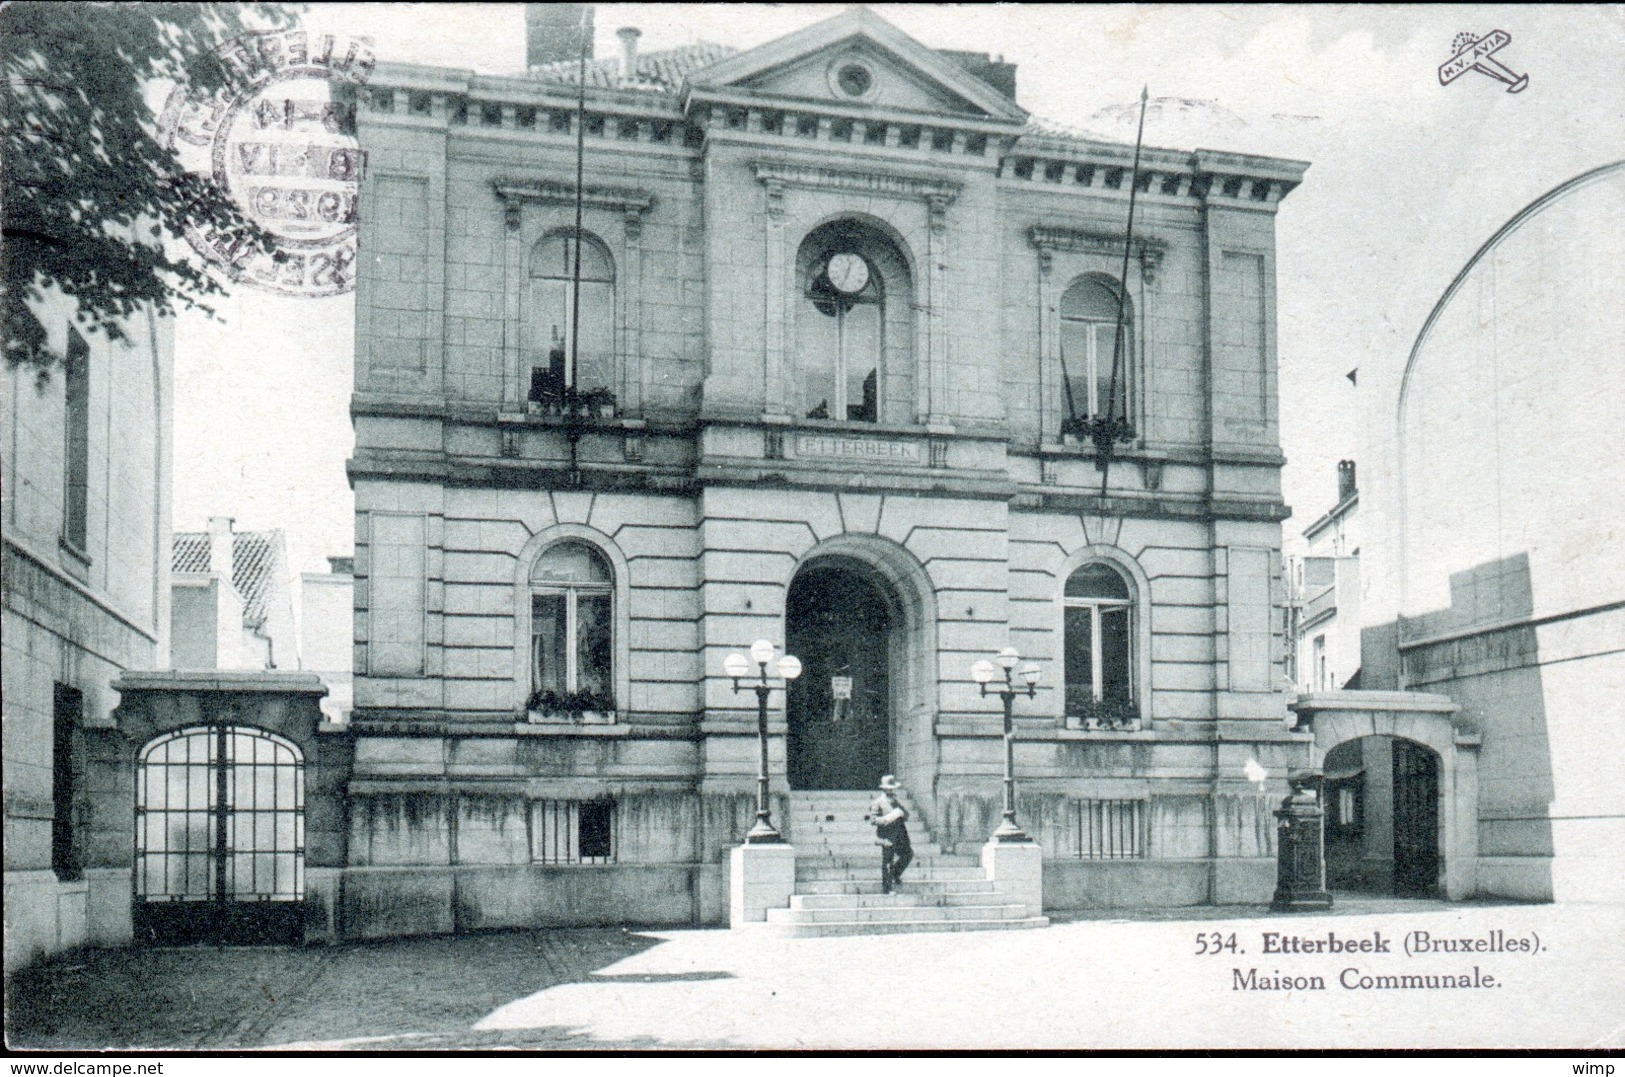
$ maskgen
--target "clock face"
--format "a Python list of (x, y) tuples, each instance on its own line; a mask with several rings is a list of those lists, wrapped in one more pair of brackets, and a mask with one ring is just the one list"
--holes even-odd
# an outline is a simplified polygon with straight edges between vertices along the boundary
[(827, 275), (832, 285), (841, 292), (852, 294), (861, 291), (869, 279), (869, 272), (866, 262), (857, 254), (847, 252), (836, 254), (830, 258), (827, 268)]

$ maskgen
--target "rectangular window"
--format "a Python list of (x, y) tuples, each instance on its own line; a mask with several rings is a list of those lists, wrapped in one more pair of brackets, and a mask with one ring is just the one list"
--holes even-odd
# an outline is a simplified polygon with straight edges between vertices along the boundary
[(1074, 855), (1083, 859), (1121, 859), (1142, 858), (1147, 855), (1148, 839), (1148, 814), (1146, 801), (1140, 800), (1114, 799), (1086, 799), (1075, 801), (1074, 833), (1075, 837)]
[(89, 395), (89, 353), (87, 344), (77, 331), (69, 328), (65, 375), (65, 463), (63, 537), (76, 551), (86, 551), (88, 533)]
[(82, 811), (83, 759), (79, 732), (83, 717), (83, 696), (77, 689), (58, 684), (55, 688), (53, 714), (53, 770), (52, 867), (60, 881), (78, 880), (83, 877), (84, 837), (81, 815)]
[(545, 864), (608, 864), (616, 862), (616, 817), (614, 801), (606, 799), (587, 801), (545, 800), (532, 802), (532, 861)]

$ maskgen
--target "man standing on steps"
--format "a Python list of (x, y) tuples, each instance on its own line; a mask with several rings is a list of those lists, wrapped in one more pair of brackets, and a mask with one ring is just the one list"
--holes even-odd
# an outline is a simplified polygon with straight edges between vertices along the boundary
[(876, 829), (877, 842), (882, 846), (882, 874), (883, 892), (890, 893), (914, 857), (906, 824), (908, 813), (895, 794), (903, 787), (892, 774), (882, 776), (879, 785), (880, 793), (870, 807), (869, 817)]

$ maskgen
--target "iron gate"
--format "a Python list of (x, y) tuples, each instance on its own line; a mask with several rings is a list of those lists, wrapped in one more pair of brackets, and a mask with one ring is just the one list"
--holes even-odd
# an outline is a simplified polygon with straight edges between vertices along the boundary
[(134, 927), (138, 941), (175, 944), (207, 941), (236, 944), (296, 942), (300, 938), (304, 892), (304, 761), (296, 745), (268, 731), (242, 726), (212, 725), (183, 729), (156, 739), (142, 751), (137, 770), (135, 817)]

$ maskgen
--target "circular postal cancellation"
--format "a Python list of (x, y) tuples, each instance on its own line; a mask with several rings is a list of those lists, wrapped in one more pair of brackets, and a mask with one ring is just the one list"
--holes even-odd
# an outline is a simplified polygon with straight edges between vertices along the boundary
[(174, 88), (159, 119), (162, 136), (189, 172), (211, 176), (247, 216), (273, 237), (273, 248), (267, 252), (241, 233), (190, 226), (185, 234), (194, 249), (233, 280), (290, 296), (315, 297), (338, 295), (354, 289), (358, 190), (365, 171), (365, 156), (354, 136), (354, 94), (334, 93), (336, 86), (363, 84), (377, 62), (368, 41), (337, 35), (292, 30), (248, 35), (227, 42), (216, 50), (232, 76), (230, 85), (209, 96), (194, 95), (185, 85)]

